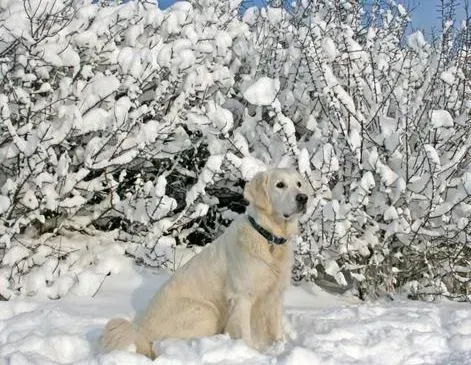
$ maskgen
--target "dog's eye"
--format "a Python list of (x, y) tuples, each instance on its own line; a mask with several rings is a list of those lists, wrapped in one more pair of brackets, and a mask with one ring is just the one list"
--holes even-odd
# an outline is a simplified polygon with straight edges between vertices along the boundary
[(276, 187), (281, 189), (286, 187), (285, 183), (281, 182), (278, 182), (276, 185)]
[(300, 181), (298, 181), (297, 184), (298, 187), (300, 188), (302, 185)]

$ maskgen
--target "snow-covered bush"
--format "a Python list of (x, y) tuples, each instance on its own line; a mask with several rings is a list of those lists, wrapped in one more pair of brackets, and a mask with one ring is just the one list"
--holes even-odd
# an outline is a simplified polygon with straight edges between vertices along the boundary
[[(135, 1), (119, 6), (103, 7), (83, 1), (14, 1), (3, 1), (0, 5), (0, 105), (2, 120), (0, 143), (0, 243), (6, 252), (2, 262), (2, 295), (9, 297), (14, 291), (29, 292), (25, 285), (35, 266), (69, 256), (78, 249), (86, 254), (86, 239), (81, 249), (75, 247), (69, 251), (49, 242), (57, 236), (66, 236), (72, 231), (94, 236), (97, 231), (119, 231), (118, 240), (125, 241), (127, 252), (148, 264), (161, 265), (170, 259), (176, 236), (184, 240), (183, 228), (207, 215), (215, 200), (201, 198), (207, 185), (213, 182), (220, 171), (222, 159), (217, 152), (218, 138), (232, 128), (232, 115), (220, 106), (234, 83), (229, 48), (234, 40), (245, 35), (248, 27), (233, 16), (237, 4), (217, 9), (208, 2), (198, 7), (182, 2), (165, 12), (158, 9), (153, 2)], [(47, 285), (57, 285), (50, 277)]]
[[(0, 276), (0, 294), (8, 298), (15, 293), (47, 292), (50, 297), (59, 297), (69, 290), (85, 293), (77, 277), (88, 274), (106, 275), (102, 261), (111, 240), (121, 242), (120, 248), (145, 265), (164, 266), (172, 263), (174, 245), (205, 245), (243, 209), (242, 182), (268, 166), (296, 166), (306, 177), (316, 194), (303, 222), (296, 253), (295, 279), (327, 278), (358, 291), (362, 298), (401, 287), (418, 298), (432, 293), (462, 298), (469, 294), (471, 253), (470, 246), (471, 170), (469, 157), (471, 108), (469, 23), (453, 29), (447, 22), (439, 43), (429, 45), (420, 32), (406, 35), (409, 13), (400, 5), (374, 6), (366, 12), (357, 1), (301, 1), (287, 10), (274, 4), (266, 9), (249, 8), (241, 18), (239, 1), (202, 0), (178, 3), (166, 11), (159, 10), (153, 1), (134, 1), (119, 5), (100, 6), (89, 1), (6, 0), (0, 3), (0, 227), (0, 246), (5, 250)], [(95, 248), (89, 238), (64, 247), (60, 244), (78, 233), (97, 238)]]
[(296, 156), (301, 168), (317, 192), (315, 201), (305, 219), (302, 238), (297, 250), (296, 277), (301, 278), (328, 277), (346, 287), (353, 281), (361, 297), (392, 291), (399, 285), (414, 297), (446, 295), (462, 299), (470, 295), (471, 235), (470, 222), (471, 204), (470, 125), (471, 115), (470, 52), (469, 48), (470, 24), (465, 22), (455, 29), (451, 21), (445, 22), (442, 36), (435, 45), (428, 44), (421, 32), (406, 34), (409, 16), (405, 8), (393, 2), (387, 8), (374, 5), (367, 13), (357, 1), (300, 2), (291, 15), (281, 8), (249, 9), (244, 18), (251, 26), (253, 38), (263, 36), (261, 41), (254, 40), (252, 53), (260, 56), (247, 61), (253, 63), (246, 80), (267, 75), (280, 81), (277, 93), (283, 115), (274, 109), (270, 116), (275, 125), (294, 125), (296, 129), (283, 127), (285, 149)]

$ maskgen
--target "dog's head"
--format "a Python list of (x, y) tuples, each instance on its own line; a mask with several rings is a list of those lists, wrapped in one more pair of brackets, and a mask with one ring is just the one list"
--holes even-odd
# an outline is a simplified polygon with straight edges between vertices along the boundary
[(285, 220), (292, 220), (296, 219), (306, 211), (310, 190), (304, 178), (297, 172), (291, 169), (277, 168), (261, 172), (256, 174), (254, 178), (246, 185), (244, 192), (244, 196), (254, 208), (264, 212), (266, 215)]

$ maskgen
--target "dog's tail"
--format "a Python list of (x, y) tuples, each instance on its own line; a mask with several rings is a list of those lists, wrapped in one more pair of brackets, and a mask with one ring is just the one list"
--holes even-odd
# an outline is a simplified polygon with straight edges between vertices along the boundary
[(114, 318), (109, 321), (106, 326), (103, 334), (101, 338), (101, 346), (105, 351), (120, 350), (130, 350), (134, 348), (136, 352), (143, 354), (153, 359), (157, 356), (156, 355), (152, 347), (152, 341), (140, 331), (137, 325), (126, 319), (120, 318)]

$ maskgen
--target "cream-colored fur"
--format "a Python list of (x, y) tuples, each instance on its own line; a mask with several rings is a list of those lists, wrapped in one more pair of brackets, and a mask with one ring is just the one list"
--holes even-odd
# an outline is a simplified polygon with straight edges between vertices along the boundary
[(128, 349), (134, 346), (136, 351), (155, 358), (152, 348), (153, 341), (166, 338), (192, 338), (227, 333), (234, 339), (242, 339), (249, 345), (257, 349), (265, 349), (273, 343), (284, 339), (282, 322), (283, 314), (283, 293), (290, 281), (293, 258), (291, 240), (297, 232), (299, 217), (305, 209), (305, 203), (300, 202), (300, 196), (306, 197), (307, 185), (297, 172), (286, 169), (274, 169), (258, 174), (246, 186), (244, 195), (249, 202), (248, 213), (263, 227), (278, 236), (287, 238), (288, 242), (282, 245), (270, 243), (252, 227), (246, 215), (239, 216), (220, 237), (206, 247), (182, 267), (158, 290), (147, 309), (132, 323), (123, 319), (113, 319), (107, 325), (101, 342), (105, 350)]

